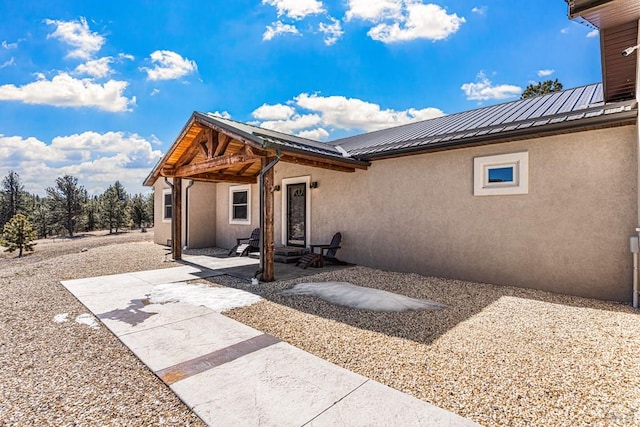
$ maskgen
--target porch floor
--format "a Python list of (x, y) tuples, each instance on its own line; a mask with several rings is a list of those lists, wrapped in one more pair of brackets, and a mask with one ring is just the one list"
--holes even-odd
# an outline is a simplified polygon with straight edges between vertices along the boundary
[[(256, 272), (260, 267), (260, 263), (259, 259), (250, 257), (238, 257), (234, 256), (230, 257), (227, 254), (227, 250), (219, 248), (206, 248), (204, 249), (188, 249), (183, 251), (183, 259), (179, 262), (184, 264), (201, 266), (215, 271), (215, 275), (228, 275), (249, 281), (254, 277)], [(287, 264), (276, 262), (274, 266), (275, 281), (297, 279), (321, 272), (343, 269), (354, 265), (338, 265), (327, 263), (321, 268), (308, 267), (306, 270), (292, 262)]]

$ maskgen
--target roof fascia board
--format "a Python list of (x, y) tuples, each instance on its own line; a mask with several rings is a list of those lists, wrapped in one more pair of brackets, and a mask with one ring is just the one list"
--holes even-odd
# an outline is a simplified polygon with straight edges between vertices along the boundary
[[(574, 19), (580, 17), (587, 12), (590, 12), (594, 10), (605, 6), (610, 3), (613, 3), (614, 0), (588, 0), (583, 2), (577, 1), (568, 1), (569, 7), (569, 18)], [(577, 6), (576, 3), (580, 3)]]

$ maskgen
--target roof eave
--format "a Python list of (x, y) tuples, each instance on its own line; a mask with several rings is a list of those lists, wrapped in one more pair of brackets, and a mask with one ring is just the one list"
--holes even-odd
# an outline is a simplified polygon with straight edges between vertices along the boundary
[(533, 133), (531, 128), (513, 130), (505, 133), (499, 137), (495, 135), (484, 135), (467, 139), (463, 142), (459, 141), (439, 143), (435, 143), (410, 149), (399, 149), (369, 154), (361, 154), (359, 159), (371, 161), (393, 158), (425, 153), (457, 149), (508, 142), (558, 135), (574, 132), (637, 124), (638, 112), (637, 108), (615, 114), (615, 117), (609, 116), (601, 116), (549, 125), (539, 128)]

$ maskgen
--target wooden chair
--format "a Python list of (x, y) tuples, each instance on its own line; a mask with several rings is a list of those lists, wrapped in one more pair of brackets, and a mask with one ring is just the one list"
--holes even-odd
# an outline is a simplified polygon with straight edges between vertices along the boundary
[[(297, 264), (297, 266), (301, 265), (305, 269), (310, 266), (317, 267), (323, 267), (325, 261), (333, 262), (343, 264), (335, 256), (338, 249), (340, 249), (341, 237), (342, 237), (340, 231), (333, 236), (330, 244), (310, 245), (310, 252), (301, 257)], [(318, 247), (319, 252), (314, 251)]]
[(235, 253), (237, 257), (247, 255), (252, 252), (260, 252), (260, 245), (259, 247), (260, 240), (260, 228), (255, 228), (251, 233), (250, 237), (244, 238), (236, 238), (236, 245), (229, 251), (228, 255), (231, 256)]

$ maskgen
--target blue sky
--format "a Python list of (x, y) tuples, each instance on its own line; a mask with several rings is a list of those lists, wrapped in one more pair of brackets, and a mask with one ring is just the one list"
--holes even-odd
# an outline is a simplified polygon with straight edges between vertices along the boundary
[(361, 0), (108, 1), (34, 0), (23, 2), (0, 0), (0, 176), (12, 169), (18, 172), (28, 191), (42, 194), (60, 175), (73, 174), (92, 193), (100, 193), (118, 178), (130, 192), (149, 192), (140, 184), (161, 155), (169, 148), (193, 111), (212, 112), (238, 120), (323, 141), (516, 99), (528, 83), (557, 78), (568, 88), (601, 81), (598, 31), (568, 20), (566, 3), (562, 0), (511, 1)]

